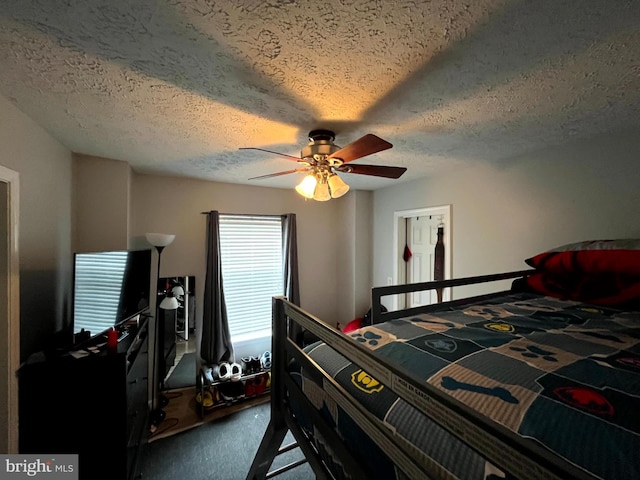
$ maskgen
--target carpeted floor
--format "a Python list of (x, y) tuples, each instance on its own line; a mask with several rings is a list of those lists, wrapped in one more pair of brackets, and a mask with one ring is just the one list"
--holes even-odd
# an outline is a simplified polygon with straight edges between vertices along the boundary
[[(244, 409), (231, 413), (226, 411), (226, 416), (215, 418), (211, 416), (216, 410), (209, 414), (204, 423), (187, 428), (177, 433), (173, 429), (171, 435), (167, 436), (168, 429), (162, 433), (162, 423), (153, 439), (145, 448), (140, 464), (142, 478), (157, 480), (187, 479), (192, 480), (241, 480), (245, 479), (268, 423), (270, 416), (269, 402), (251, 406), (249, 401), (235, 405), (239, 406), (246, 404)], [(276, 477), (280, 480), (310, 480), (315, 478), (309, 465), (305, 464)], [(299, 449), (295, 449), (276, 458), (273, 469), (304, 457)], [(188, 408), (189, 401), (175, 402), (176, 398), (191, 397), (195, 389), (190, 387), (191, 395), (184, 394), (171, 400), (166, 409), (167, 417), (163, 423), (167, 422), (171, 415), (171, 402), (174, 401), (174, 408)], [(294, 441), (290, 432), (282, 444), (287, 445)], [(270, 396), (266, 395), (256, 400), (267, 401)]]

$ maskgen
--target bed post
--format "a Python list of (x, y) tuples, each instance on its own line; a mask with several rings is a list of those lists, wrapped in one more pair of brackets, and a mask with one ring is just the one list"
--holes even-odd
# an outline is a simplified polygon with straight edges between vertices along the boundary
[(371, 323), (374, 324), (380, 323), (381, 309), (382, 311), (381, 304), (381, 296), (376, 289), (372, 289), (371, 298)]
[(286, 366), (286, 356), (285, 347), (287, 335), (287, 322), (284, 312), (283, 297), (274, 297), (272, 301), (272, 359), (270, 405), (271, 418), (247, 476), (247, 480), (256, 480), (265, 478), (278, 452), (288, 430), (282, 410), (284, 406), (284, 378)]

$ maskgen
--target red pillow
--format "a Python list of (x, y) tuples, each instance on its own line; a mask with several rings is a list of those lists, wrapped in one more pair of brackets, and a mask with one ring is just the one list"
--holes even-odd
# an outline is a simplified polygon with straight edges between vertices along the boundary
[(352, 331), (354, 331), (360, 328), (362, 322), (362, 318), (356, 318), (347, 324), (343, 329), (343, 333), (348, 333)]
[(640, 277), (633, 278), (623, 275), (610, 274), (590, 275), (557, 274), (546, 272), (540, 272), (526, 277), (526, 283), (531, 289), (538, 293), (558, 298), (582, 302), (600, 306), (634, 308), (640, 307)]
[(526, 263), (540, 271), (557, 274), (585, 274), (589, 275), (612, 274), (618, 274), (633, 277), (640, 277), (640, 239), (621, 239), (619, 240), (600, 240), (581, 242), (569, 244), (536, 255), (525, 260)]

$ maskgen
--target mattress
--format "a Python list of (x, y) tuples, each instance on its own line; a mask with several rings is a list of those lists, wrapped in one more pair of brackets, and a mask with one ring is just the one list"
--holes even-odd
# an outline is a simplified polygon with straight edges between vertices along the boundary
[[(478, 303), (391, 321), (357, 330), (350, 334), (356, 341), (375, 351), (376, 355), (447, 394), (529, 442), (537, 443), (599, 479), (640, 479), (640, 313), (619, 311), (527, 293), (514, 293)], [(474, 479), (510, 478), (433, 422), (361, 368), (321, 342), (306, 347), (308, 355), (384, 424), (389, 430), (432, 458), (445, 473), (457, 478)], [(299, 381), (306, 396), (335, 427), (348, 446), (375, 479), (404, 478), (402, 474), (362, 431), (354, 420), (324, 391), (314, 373), (302, 368)], [(300, 414), (300, 422), (318, 441), (320, 450), (330, 452), (332, 446), (323, 444), (313, 426)]]

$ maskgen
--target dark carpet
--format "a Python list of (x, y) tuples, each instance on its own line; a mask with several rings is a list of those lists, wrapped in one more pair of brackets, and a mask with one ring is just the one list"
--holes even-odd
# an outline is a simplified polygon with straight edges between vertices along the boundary
[(196, 385), (197, 370), (196, 369), (196, 353), (185, 353), (163, 385), (165, 389), (176, 389)]
[[(140, 463), (142, 478), (157, 480), (187, 479), (192, 480), (241, 480), (245, 479), (268, 423), (270, 416), (270, 404), (266, 403), (233, 414), (165, 438), (158, 439), (146, 445)], [(316, 479), (309, 464), (304, 464), (276, 477), (280, 480), (309, 480)], [(298, 448), (277, 457), (271, 470), (304, 457)], [(287, 445), (293, 442), (293, 437), (289, 432), (283, 444)]]

